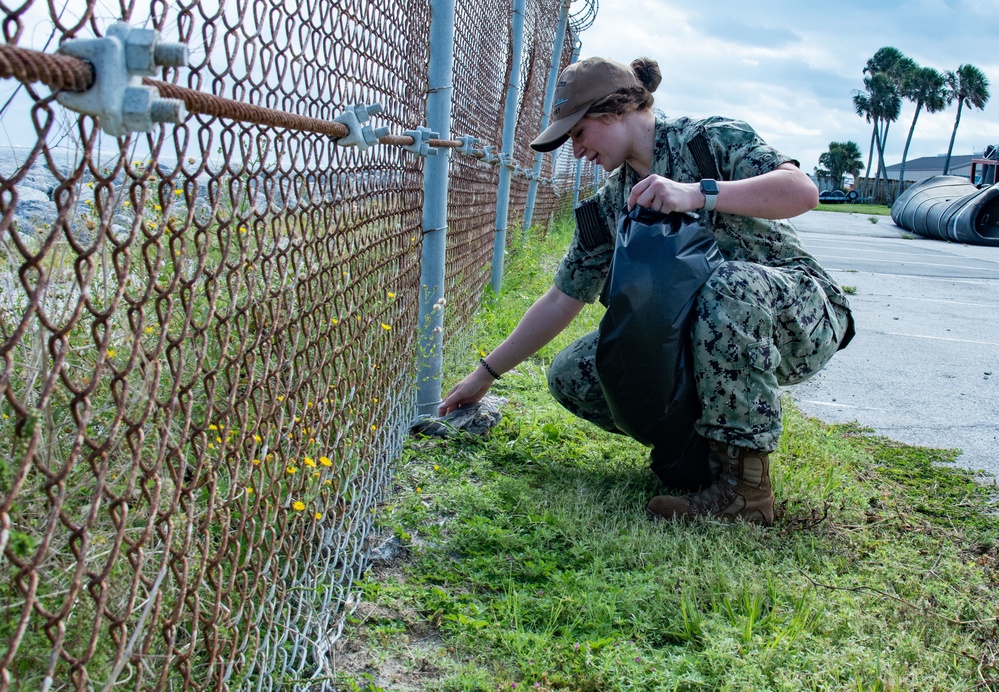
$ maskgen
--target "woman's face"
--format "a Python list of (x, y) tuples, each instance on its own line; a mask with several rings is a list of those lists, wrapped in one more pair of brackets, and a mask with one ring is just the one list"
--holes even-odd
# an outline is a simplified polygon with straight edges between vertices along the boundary
[(615, 170), (625, 161), (631, 150), (630, 138), (623, 119), (619, 118), (609, 121), (589, 117), (585, 117), (569, 131), (573, 146), (573, 153), (575, 157), (595, 162), (608, 171)]

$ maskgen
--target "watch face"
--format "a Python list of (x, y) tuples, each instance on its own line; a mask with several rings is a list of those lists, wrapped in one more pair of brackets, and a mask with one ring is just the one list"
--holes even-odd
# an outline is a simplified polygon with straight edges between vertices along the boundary
[(716, 181), (711, 179), (705, 179), (700, 181), (700, 187), (702, 192), (706, 195), (718, 195), (718, 187)]

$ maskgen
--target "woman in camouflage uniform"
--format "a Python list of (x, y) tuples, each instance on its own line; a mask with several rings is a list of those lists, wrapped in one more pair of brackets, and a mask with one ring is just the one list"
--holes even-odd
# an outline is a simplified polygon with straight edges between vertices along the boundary
[[(769, 458), (782, 431), (779, 385), (797, 383), (816, 373), (852, 336), (852, 319), (844, 292), (804, 249), (788, 219), (815, 207), (818, 189), (793, 161), (767, 145), (746, 123), (717, 117), (700, 120), (686, 118), (666, 119), (652, 110), (652, 95), (662, 78), (657, 63), (644, 57), (626, 65), (599, 57), (572, 64), (559, 76), (551, 125), (530, 145), (538, 151), (549, 152), (571, 138), (575, 157), (596, 162), (612, 173), (596, 195), (597, 222), (578, 230), (555, 276), (554, 286), (527, 311), (518, 326), (472, 373), (454, 387), (439, 407), (442, 415), (481, 398), (499, 376), (536, 352), (564, 329), (586, 304), (598, 299), (611, 262), (619, 213), (637, 205), (664, 212), (695, 212), (713, 232), (725, 261), (697, 294), (692, 331), (695, 382), (703, 410), (695, 431), (709, 441), (709, 461), (718, 474), (709, 488), (679, 496), (655, 496), (646, 507), (651, 516), (672, 519), (714, 518), (772, 524), (775, 504), (769, 477)], [(615, 430), (594, 366), (597, 332), (581, 338), (556, 357), (550, 369), (549, 383), (553, 396), (574, 413), (608, 430)], [(705, 170), (717, 172), (714, 180), (702, 174)]]

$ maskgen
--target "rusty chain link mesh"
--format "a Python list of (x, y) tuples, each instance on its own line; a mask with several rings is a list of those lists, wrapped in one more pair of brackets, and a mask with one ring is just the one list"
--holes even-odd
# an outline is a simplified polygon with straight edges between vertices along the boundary
[[(0, 170), (0, 341), (2, 345), (0, 467), (0, 689), (243, 689), (312, 688), (333, 675), (330, 652), (353, 602), (352, 583), (365, 566), (378, 508), (390, 495), (391, 468), (415, 409), (414, 373), (422, 232), (423, 160), (396, 146), (344, 149), (328, 137), (202, 115), (121, 140), (102, 134), (95, 119), (61, 109), (46, 87), (5, 80), (0, 106), (8, 137), (16, 119), (29, 134), (14, 147), (16, 163)], [(79, 2), (6, 4), (1, 27), (7, 44), (51, 53), (64, 38), (101, 35), (115, 18), (155, 29), (191, 47), (191, 68), (165, 69), (157, 78), (202, 92), (327, 121), (351, 104), (381, 102), (385, 111), (375, 119), (396, 133), (425, 124), (430, 9), (427, 0), (318, 0), (152, 1), (148, 8)], [(475, 135), (483, 144), (500, 145), (510, 39), (510, 0), (457, 2), (453, 135)], [(452, 151), (446, 276), (449, 334), (466, 326), (487, 284), (494, 235), (498, 168)], [(534, 157), (526, 145), (538, 129), (559, 3), (546, 0), (529, 4), (515, 163), (529, 169)], [(540, 187), (534, 219), (545, 222), (558, 200), (548, 183)], [(522, 215), (527, 181), (516, 179), (510, 221)], [(541, 175), (552, 177), (550, 156)]]

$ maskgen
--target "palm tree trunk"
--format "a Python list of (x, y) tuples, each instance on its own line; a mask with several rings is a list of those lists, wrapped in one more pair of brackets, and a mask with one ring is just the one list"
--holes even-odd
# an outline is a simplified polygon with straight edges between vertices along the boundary
[[(878, 183), (880, 182), (882, 171), (885, 171), (885, 176), (888, 176), (885, 170), (883, 140), (879, 137), (877, 140), (878, 164), (878, 169), (875, 180), (875, 196), (874, 203), (878, 203), (877, 195)], [(887, 195), (887, 177), (886, 178), (885, 190)]]
[(903, 152), (899, 173), (899, 181), (895, 197), (897, 199), (902, 193), (906, 160), (911, 141), (919, 114), (922, 107), (922, 102), (917, 102), (915, 111)]
[(883, 178), (884, 182), (884, 186), (886, 197), (888, 193), (887, 191), (890, 183), (883, 154), (886, 147), (888, 131), (890, 127), (891, 121), (885, 121), (883, 130), (880, 137), (879, 158), (879, 164), (877, 176), (879, 180)]
[(865, 185), (862, 194), (866, 195), (869, 191), (870, 183), (870, 174), (875, 146), (875, 139), (877, 131), (877, 121), (875, 118), (869, 151), (869, 156), (865, 176)]
[(959, 125), (963, 104), (963, 98), (959, 98), (957, 103), (959, 103), (954, 127), (953, 129), (951, 138), (944, 165), (943, 174), (945, 175), (949, 174), (949, 168), (957, 130)]

